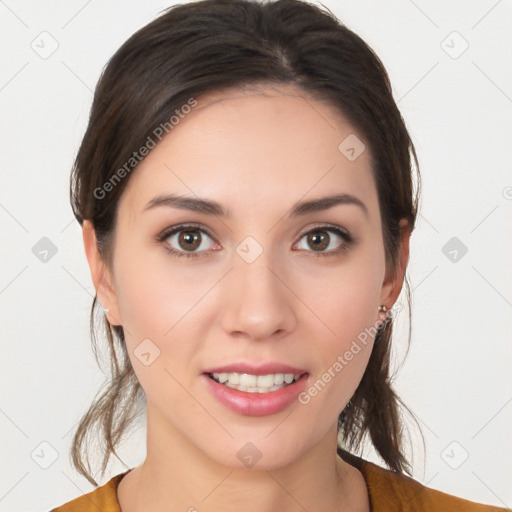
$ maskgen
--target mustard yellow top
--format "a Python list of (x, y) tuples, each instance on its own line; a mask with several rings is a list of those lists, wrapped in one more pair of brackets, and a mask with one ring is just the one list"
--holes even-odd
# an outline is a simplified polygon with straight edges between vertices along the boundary
[[(512, 510), (473, 502), (427, 487), (411, 477), (396, 473), (353, 455), (350, 455), (350, 463), (358, 468), (363, 475), (367, 485), (371, 510), (373, 512), (501, 512)], [(55, 508), (50, 512), (121, 512), (117, 496), (117, 488), (120, 481), (130, 470), (115, 476), (102, 486), (59, 507)]]

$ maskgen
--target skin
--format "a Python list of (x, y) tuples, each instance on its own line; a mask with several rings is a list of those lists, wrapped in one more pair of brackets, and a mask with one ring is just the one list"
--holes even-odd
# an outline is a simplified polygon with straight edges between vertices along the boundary
[[(337, 419), (361, 380), (374, 344), (372, 339), (306, 406), (296, 401), (279, 413), (257, 417), (234, 413), (216, 400), (204, 385), (201, 375), (206, 368), (239, 361), (280, 361), (308, 370), (311, 383), (316, 381), (364, 330), (379, 321), (378, 305), (392, 307), (400, 292), (408, 257), (409, 233), (403, 230), (400, 266), (393, 278), (386, 275), (378, 198), (372, 174), (369, 145), (355, 161), (349, 161), (337, 147), (351, 133), (365, 140), (335, 109), (289, 86), (217, 92), (198, 98), (199, 103), (134, 170), (118, 206), (112, 269), (98, 255), (94, 230), (89, 220), (83, 223), (83, 240), (96, 291), (111, 324), (124, 326), (130, 360), (147, 398), (147, 458), (121, 480), (117, 494), (123, 512), (192, 510), (209, 511), (281, 511), (369, 511), (368, 495), (363, 475), (336, 455)], [(164, 192), (216, 200), (233, 214), (230, 219), (162, 206), (143, 212), (146, 203)], [(165, 250), (165, 245), (186, 253), (176, 234), (161, 243), (154, 240), (165, 228), (191, 222), (200, 224), (210, 235), (194, 232), (202, 239), (197, 258), (175, 257)], [(367, 214), (357, 205), (346, 204), (296, 218), (287, 217), (294, 202), (331, 195), (335, 192), (353, 194), (366, 204)], [(314, 257), (319, 253), (304, 234), (317, 227), (331, 241), (320, 251), (332, 252), (346, 242), (335, 233), (321, 228), (327, 222), (348, 230), (358, 241), (338, 255)], [(247, 263), (235, 250), (247, 236), (252, 236), (264, 251), (253, 263)], [(147, 367), (133, 354), (138, 345), (147, 337), (160, 349), (160, 355)], [(261, 451), (261, 459), (251, 468), (245, 467), (236, 454), (249, 441)]]

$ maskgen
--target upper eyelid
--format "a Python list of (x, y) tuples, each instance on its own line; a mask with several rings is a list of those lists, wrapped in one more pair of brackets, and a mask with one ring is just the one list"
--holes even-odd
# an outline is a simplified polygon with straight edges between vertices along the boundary
[(216, 241), (215, 237), (211, 234), (210, 234), (209, 230), (201, 226), (192, 224), (187, 224), (183, 225), (179, 225), (167, 228), (162, 231), (160, 235), (156, 236), (164, 240), (172, 235), (181, 232), (179, 231), (196, 230), (206, 234), (211, 238)]

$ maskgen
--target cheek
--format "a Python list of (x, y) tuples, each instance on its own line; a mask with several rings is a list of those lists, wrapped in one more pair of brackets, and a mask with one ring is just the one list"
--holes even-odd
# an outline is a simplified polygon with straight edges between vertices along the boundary
[(116, 290), (123, 326), (136, 337), (162, 339), (172, 339), (173, 334), (178, 330), (183, 319), (186, 323), (194, 312), (194, 306), (207, 291), (209, 283), (202, 281), (184, 265), (180, 266), (166, 254), (163, 248), (144, 249), (132, 243), (124, 246), (120, 245), (119, 256), (115, 262), (116, 274)]
[(195, 355), (200, 349), (200, 336), (194, 336), (194, 328), (200, 325), (202, 311), (208, 301), (207, 294), (219, 277), (204, 272), (200, 273), (189, 265), (177, 265), (175, 261), (170, 262), (164, 249), (144, 250), (134, 243), (124, 245), (120, 244), (117, 258), (114, 262), (116, 293), (128, 351), (136, 375), (144, 389), (150, 389), (152, 395), (162, 394), (162, 382), (168, 382), (167, 393), (177, 385), (172, 376), (181, 382), (194, 365)]
[(118, 295), (119, 306), (122, 319), (126, 346), (135, 374), (146, 395), (147, 402), (164, 404), (168, 402), (168, 397), (172, 396), (173, 407), (186, 407), (190, 399), (178, 383), (186, 381), (186, 372), (190, 367), (197, 347), (186, 331), (189, 320), (187, 312), (193, 317), (190, 305), (198, 301), (196, 297), (184, 297), (186, 290), (180, 290), (181, 282), (167, 282), (155, 266), (145, 265), (132, 266), (130, 262), (126, 261), (118, 266), (120, 275)]
[[(341, 411), (358, 386), (366, 368), (370, 357), (377, 328), (376, 323), (378, 318), (377, 307), (381, 290), (383, 266), (378, 257), (378, 251), (359, 252), (359, 257), (352, 259), (347, 264), (331, 269), (330, 274), (309, 276), (302, 281), (302, 293), (320, 321), (321, 328), (317, 331), (317, 372), (303, 398), (304, 404), (318, 399), (317, 406), (329, 410)], [(319, 283), (324, 283), (319, 293)], [(318, 293), (312, 293), (312, 289), (316, 289)], [(316, 288), (310, 287), (313, 281)]]
[(377, 308), (381, 291), (382, 277), (383, 270), (381, 265), (375, 262), (376, 258), (370, 254), (360, 254), (359, 258), (354, 258), (345, 264), (315, 273), (303, 273), (307, 276), (301, 279), (302, 284), (299, 293), (306, 299), (325, 327), (324, 332), (331, 345), (342, 344), (355, 337), (364, 329), (374, 324), (378, 317)]

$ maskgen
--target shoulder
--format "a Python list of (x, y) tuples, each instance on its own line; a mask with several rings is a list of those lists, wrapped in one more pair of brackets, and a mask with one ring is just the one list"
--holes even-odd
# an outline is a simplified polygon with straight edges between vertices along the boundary
[(510, 509), (501, 508), (474, 502), (461, 498), (427, 487), (420, 482), (406, 475), (397, 473), (381, 467), (368, 461), (362, 461), (360, 469), (366, 479), (372, 505), (372, 511), (377, 512), (388, 510), (399, 510), (405, 512), (411, 511), (418, 512), (426, 511), (447, 512), (502, 512)]
[(390, 511), (413, 512), (500, 512), (512, 511), (512, 510), (478, 503), (454, 496), (428, 487), (413, 478), (401, 473), (396, 473), (357, 456), (343, 449), (338, 448), (338, 455), (348, 463), (358, 469), (364, 476), (366, 483), (372, 512), (386, 512)]
[(117, 488), (119, 483), (122, 478), (128, 471), (113, 477), (103, 485), (88, 493), (74, 499), (58, 507), (51, 510), (50, 512), (98, 512), (99, 509), (102, 512), (121, 512), (117, 496)]

